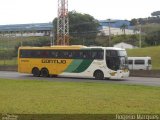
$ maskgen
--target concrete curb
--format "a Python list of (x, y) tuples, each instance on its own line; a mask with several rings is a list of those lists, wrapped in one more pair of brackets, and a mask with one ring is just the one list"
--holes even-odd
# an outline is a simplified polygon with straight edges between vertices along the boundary
[(130, 76), (135, 77), (149, 77), (160, 78), (160, 70), (131, 70), (130, 72)]
[(18, 71), (18, 67), (16, 66), (0, 66), (0, 71)]

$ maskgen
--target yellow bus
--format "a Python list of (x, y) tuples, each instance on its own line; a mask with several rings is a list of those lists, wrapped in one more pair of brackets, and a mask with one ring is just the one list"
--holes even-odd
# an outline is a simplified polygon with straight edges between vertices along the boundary
[(105, 79), (103, 78), (112, 79), (119, 79), (124, 78), (129, 76), (128, 64), (127, 55), (126, 51), (123, 49), (111, 47), (99, 47), (93, 46), (95, 47), (79, 46), (53, 46), (49, 47), (19, 47), (18, 54), (18, 72), (23, 73), (33, 74), (33, 76), (38, 77), (40, 76), (45, 77), (52, 76), (50, 75), (57, 76), (82, 77), (100, 79)]

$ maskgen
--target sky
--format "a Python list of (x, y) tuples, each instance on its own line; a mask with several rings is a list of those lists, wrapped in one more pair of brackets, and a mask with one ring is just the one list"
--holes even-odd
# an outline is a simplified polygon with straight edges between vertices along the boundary
[[(74, 10), (81, 13), (86, 13), (91, 15), (96, 19), (100, 20), (111, 19), (115, 19), (130, 20), (134, 18), (142, 18), (149, 17), (153, 11), (159, 11), (160, 9), (160, 0), (68, 0), (69, 7), (68, 5), (69, 11), (70, 11)], [(57, 15), (57, 8), (58, 0), (0, 0), (0, 25), (12, 24), (16, 24), (37, 23), (42, 23), (51, 22)]]

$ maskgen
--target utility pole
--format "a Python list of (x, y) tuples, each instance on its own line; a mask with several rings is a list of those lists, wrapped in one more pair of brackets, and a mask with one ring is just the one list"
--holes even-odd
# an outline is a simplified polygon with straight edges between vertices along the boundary
[(141, 37), (142, 27), (140, 23), (139, 33), (140, 31), (139, 36), (139, 47), (141, 48), (142, 41)]
[(108, 33), (109, 39), (107, 42), (108, 42), (108, 46), (110, 46), (111, 42), (111, 23), (115, 23), (115, 21), (111, 21), (111, 19), (106, 19), (108, 20), (104, 23), (108, 23), (108, 29), (109, 35)]
[(110, 24), (110, 19), (108, 19), (108, 23), (109, 33), (109, 41), (108, 42), (110, 48), (111, 37), (111, 33)]
[(107, 19), (106, 23), (108, 23), (109, 36), (109, 41), (107, 41), (109, 46), (111, 46), (111, 23), (115, 23), (115, 21), (111, 21), (111, 19)]
[(69, 25), (68, 10), (68, 0), (58, 0), (58, 12), (57, 27), (57, 45), (69, 45)]
[(53, 46), (54, 44), (54, 32), (52, 28), (50, 32), (50, 37), (51, 41), (50, 42), (50, 46)]

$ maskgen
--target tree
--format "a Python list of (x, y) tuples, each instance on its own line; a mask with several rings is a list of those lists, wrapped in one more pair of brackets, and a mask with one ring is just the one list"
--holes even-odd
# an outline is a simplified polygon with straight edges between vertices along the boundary
[(135, 19), (133, 19), (130, 21), (130, 25), (133, 26), (137, 25), (138, 23), (137, 19), (133, 18)]
[(122, 24), (120, 28), (124, 34), (125, 36), (125, 31), (128, 27), (128, 25), (126, 24)]
[(152, 46), (155, 45), (160, 45), (160, 30), (158, 31), (152, 32), (147, 34), (146, 38), (145, 39), (146, 43)]
[[(69, 19), (70, 23), (69, 21), (70, 40), (70, 44), (84, 44), (85, 42), (85, 45), (91, 45), (95, 44), (95, 40), (98, 32), (99, 22), (90, 15), (88, 14), (82, 14), (75, 11), (71, 11), (70, 13), (69, 11)], [(55, 30), (54, 29), (55, 36), (56, 38), (57, 28), (57, 19), (56, 17), (53, 21), (53, 23)]]
[(44, 37), (41, 37), (34, 40), (30, 40), (24, 41), (21, 43), (22, 42), (16, 43), (18, 44), (14, 46), (14, 51), (12, 56), (15, 57), (17, 57), (18, 48), (21, 46), (34, 46), (39, 47), (46, 46), (50, 46), (50, 37), (46, 37), (48, 36)]
[(160, 17), (160, 11), (154, 11), (156, 12), (152, 12), (151, 15), (153, 16)]
[(138, 24), (145, 25), (147, 23), (147, 19), (145, 18), (139, 18), (138, 20)]

